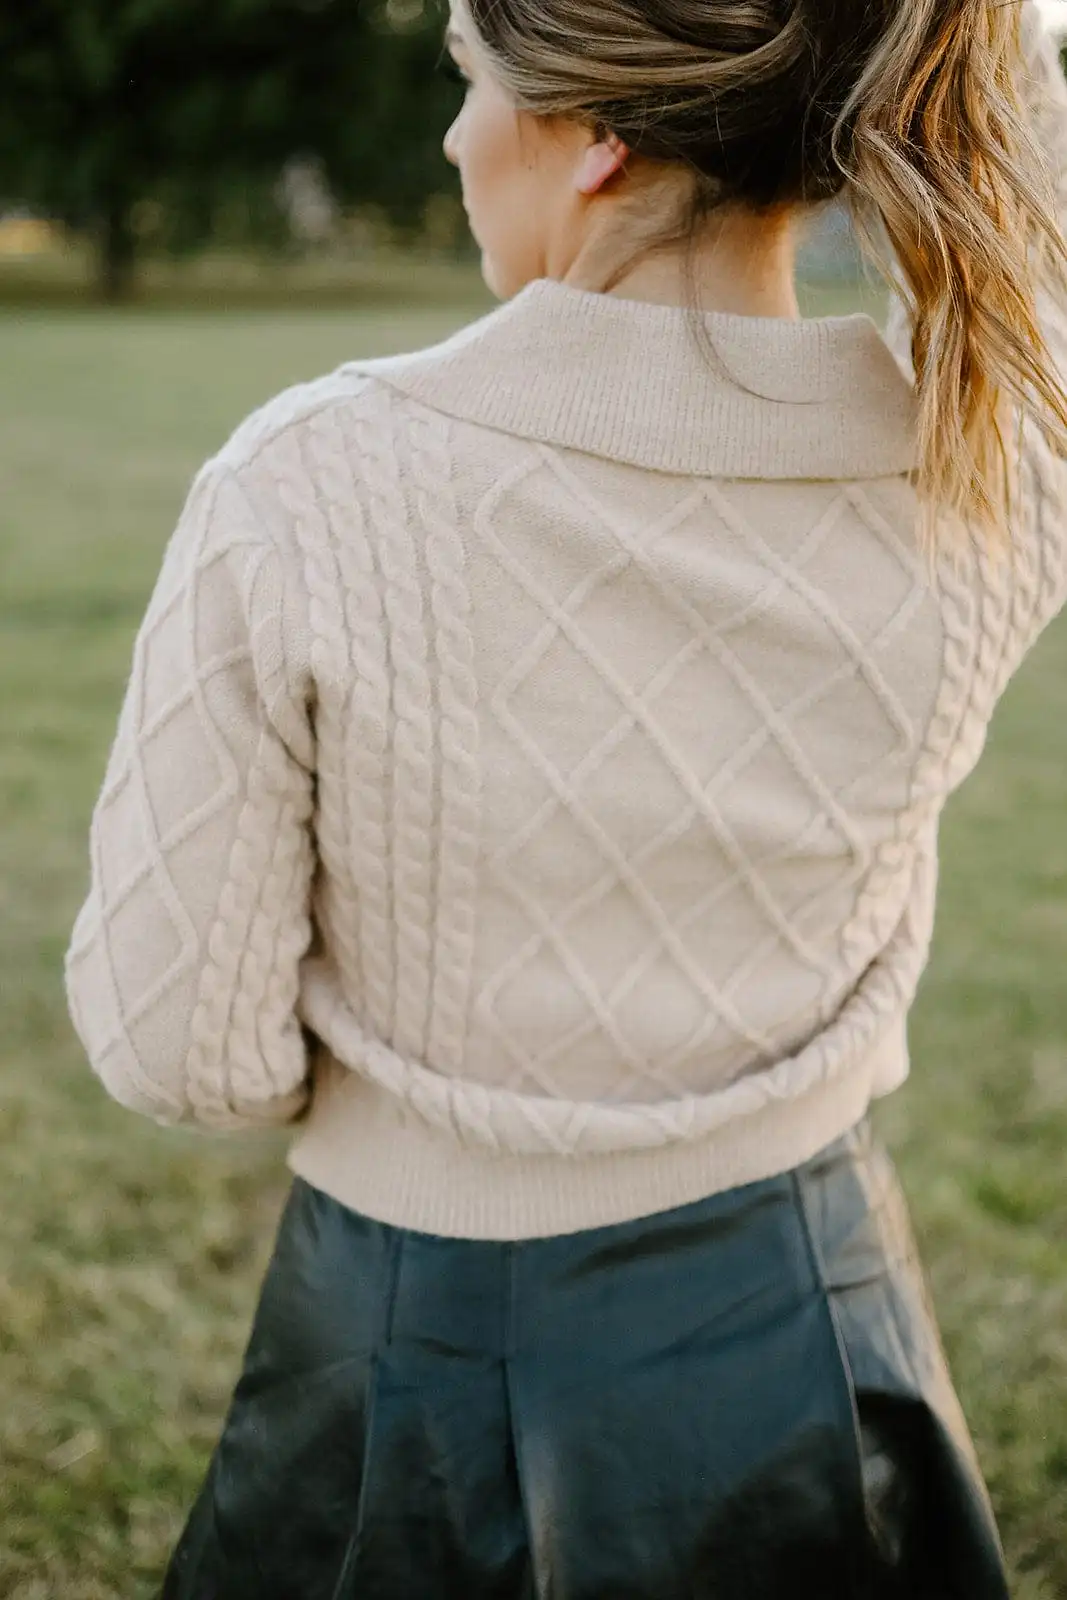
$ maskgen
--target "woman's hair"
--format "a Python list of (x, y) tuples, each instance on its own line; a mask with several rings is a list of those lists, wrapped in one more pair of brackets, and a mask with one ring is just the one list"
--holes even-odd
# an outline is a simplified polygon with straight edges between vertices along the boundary
[(646, 203), (634, 207), (627, 247), (696, 240), (703, 221), (720, 206), (745, 207), (768, 216), (844, 197), (861, 244), (911, 307), (919, 419), (918, 487), (928, 543), (948, 512), (1004, 538), (1010, 525), (1022, 424), (1029, 415), (1057, 453), (1067, 453), (1067, 398), (1038, 323), (1038, 293), (1047, 288), (1067, 301), (1067, 248), (1057, 222), (1051, 172), (1020, 104), (1022, 0), (461, 0), (487, 66), (521, 111), (580, 120), (602, 134), (612, 130), (636, 156), (686, 167), (693, 176), (683, 211), (668, 222)]

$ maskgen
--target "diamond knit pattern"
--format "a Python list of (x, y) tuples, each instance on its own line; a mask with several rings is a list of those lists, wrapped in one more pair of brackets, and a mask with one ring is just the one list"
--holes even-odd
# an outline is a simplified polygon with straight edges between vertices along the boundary
[[(874, 845), (864, 816), (849, 804), (886, 769), (902, 771), (916, 756), (916, 717), (887, 672), (895, 639), (922, 607), (923, 587), (917, 562), (853, 490), (816, 492), (813, 526), (796, 523), (796, 548), (784, 556), (748, 522), (734, 493), (709, 481), (685, 488), (649, 526), (597, 497), (578, 465), (542, 448), (529, 474), (547, 473), (572, 506), (575, 525), (596, 551), (575, 587), (557, 597), (547, 546), (538, 551), (540, 574), (518, 559), (502, 537), (516, 483), (483, 501), (473, 520), (485, 545), (528, 601), (537, 626), (490, 698), (495, 722), (538, 777), (546, 798), (491, 855), (491, 871), (525, 918), (530, 933), (480, 990), (477, 1013), (529, 1090), (559, 1098), (578, 1050), (592, 1038), (603, 1066), (583, 1098), (644, 1101), (682, 1098), (699, 1091), (713, 1057), (727, 1078), (737, 1065), (774, 1059), (790, 1035), (803, 1035), (840, 988), (839, 911), (870, 871)], [(859, 520), (887, 569), (880, 586), (885, 608), (860, 636), (810, 574), (831, 541)], [(551, 952), (560, 978), (584, 1001), (579, 1015), (535, 1056), (498, 1002), (538, 954)], [(753, 665), (776, 616), (788, 609), (796, 629), (824, 640), (807, 679), (794, 667), (775, 682)], [(840, 718), (849, 699), (866, 727), (867, 745), (858, 763), (829, 772), (811, 747), (807, 728), (817, 717)], [(581, 757), (572, 765), (544, 738), (542, 678), (553, 659), (579, 689), (568, 734)], [(687, 689), (706, 705), (709, 731), (722, 721), (745, 736), (726, 742), (680, 737), (672, 702)], [(685, 563), (687, 527), (699, 562), (712, 547), (747, 565), (747, 592), (735, 592), (706, 571), (703, 609), (699, 571)], [(631, 934), (608, 983), (595, 977), (599, 925), (606, 919)], [(652, 1051), (638, 1042), (650, 987), (671, 995), (672, 1017)], [(753, 994), (769, 960), (790, 971), (790, 1005), (776, 1015)], [(789, 820), (780, 832), (752, 827), (773, 773)], [(780, 866), (809, 854), (817, 845), (829, 866), (801, 888)], [(568, 846), (585, 867), (550, 897), (551, 864)], [(670, 869), (692, 853), (701, 864), (690, 880)], [(639, 805), (604, 803), (613, 792), (624, 800), (632, 783)], [(728, 945), (728, 960), (716, 959), (716, 942)], [(657, 879), (673, 876), (669, 899)]]
[(976, 559), (931, 585), (910, 540), (905, 482), (779, 484), (649, 477), (642, 469), (514, 439), (502, 471), (471, 470), (478, 428), (447, 419), (371, 380), (314, 390), (274, 431), (247, 433), (199, 478), (169, 550), (134, 651), (133, 673), (93, 826), (93, 883), (67, 958), (72, 1010), (94, 1066), (117, 1095), (157, 1117), (218, 1125), (294, 1117), (307, 1091), (306, 1027), (337, 1058), (460, 1138), (514, 1151), (624, 1149), (698, 1138), (769, 1096), (796, 1095), (859, 1060), (910, 1002), (929, 944), (932, 826), (946, 795), (970, 766), (1009, 666), (1063, 594), (1063, 561), (1049, 536), (1021, 549), (1014, 575)]
[[(90, 835), (91, 879), (65, 961), (70, 1012), (93, 1068), (117, 1099), (162, 1121), (236, 1127), (314, 1115), (318, 1063), (374, 1088), (402, 1117), (480, 1155), (595, 1157), (726, 1139), (776, 1105), (821, 1104), (809, 1141), (857, 1111), (849, 1086), (885, 1093), (906, 1075), (903, 1026), (930, 948), (940, 810), (977, 761), (995, 705), (1019, 663), (1067, 599), (1067, 471), (1036, 435), (1026, 437), (1022, 500), (1004, 559), (976, 545), (928, 570), (915, 550), (907, 308), (895, 307), (884, 344), (862, 318), (806, 328), (714, 324), (735, 367), (765, 353), (773, 395), (742, 393), (689, 357), (670, 312), (542, 286), (433, 351), (354, 366), (287, 393), (248, 421), (198, 477), (167, 550), (142, 625)], [(1047, 148), (1067, 151), (1067, 91), (1047, 50), (1029, 88)], [(555, 366), (515, 377), (515, 348), (551, 350)], [(1043, 306), (1053, 348), (1067, 351), (1065, 308)], [(617, 375), (644, 371), (649, 384), (620, 391)], [(670, 382), (654, 366), (669, 338)]]

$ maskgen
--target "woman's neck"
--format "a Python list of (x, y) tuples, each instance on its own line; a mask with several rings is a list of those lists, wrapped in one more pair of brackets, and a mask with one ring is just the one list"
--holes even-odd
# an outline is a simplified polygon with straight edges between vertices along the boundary
[(600, 291), (622, 298), (683, 307), (695, 299), (701, 310), (747, 316), (793, 320), (801, 318), (795, 283), (796, 241), (791, 219), (769, 221), (749, 215), (712, 218), (707, 239), (693, 248), (690, 282), (686, 281), (684, 255), (679, 251), (647, 254), (606, 283)]

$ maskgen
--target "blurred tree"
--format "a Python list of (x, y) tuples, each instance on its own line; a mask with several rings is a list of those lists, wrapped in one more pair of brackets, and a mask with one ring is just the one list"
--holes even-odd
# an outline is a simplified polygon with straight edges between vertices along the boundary
[(432, 193), (459, 189), (441, 151), (442, 135), (458, 105), (458, 90), (435, 70), (447, 15), (441, 0), (168, 0), (6, 0), (0, 12), (0, 191), (92, 235), (98, 240), (101, 289), (108, 298), (122, 297), (132, 286), (141, 224), (148, 217), (164, 245), (186, 248), (208, 239), (220, 216), (238, 203), (250, 225), (265, 230), (277, 223), (276, 180), (292, 158), (315, 161), (342, 203), (374, 202), (397, 225), (412, 226)]

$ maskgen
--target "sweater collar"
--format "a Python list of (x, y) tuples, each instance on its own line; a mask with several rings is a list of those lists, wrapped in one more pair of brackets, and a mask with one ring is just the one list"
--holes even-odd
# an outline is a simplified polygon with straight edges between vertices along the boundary
[(585, 291), (543, 277), (442, 343), (404, 355), (356, 361), (348, 367), (448, 415), (508, 433), (666, 472), (754, 478), (865, 478), (909, 472), (916, 465), (916, 393), (867, 313), (795, 321), (711, 312), (697, 313), (722, 364), (719, 371), (699, 344), (687, 310)]

